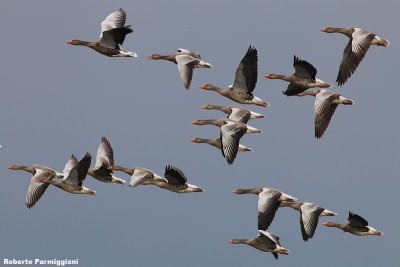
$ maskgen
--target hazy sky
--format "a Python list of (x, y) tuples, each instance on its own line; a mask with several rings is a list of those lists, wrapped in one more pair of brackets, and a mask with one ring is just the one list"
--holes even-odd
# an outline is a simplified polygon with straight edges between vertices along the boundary
[[(0, 258), (79, 259), (80, 266), (268, 266), (394, 266), (399, 263), (400, 219), (398, 204), (400, 148), (398, 64), (399, 58), (399, 1), (393, 1), (265, 1), (125, 1), (1, 1), (0, 8), (2, 31), (0, 71), (2, 86), (0, 110), (0, 154), (2, 185), (0, 189)], [(150, 186), (132, 188), (115, 184), (104, 184), (88, 176), (84, 185), (97, 191), (97, 196), (70, 194), (50, 186), (42, 198), (30, 211), (23, 205), (31, 174), (8, 170), (7, 165), (40, 163), (61, 171), (72, 152), (80, 158), (88, 151), (95, 156), (101, 136), (106, 136), (114, 147), (116, 164), (130, 167), (143, 166), (163, 175), (165, 164), (172, 164), (182, 169), (191, 183), (204, 188), (204, 193), (177, 194)], [(334, 84), (344, 48), (349, 40), (344, 35), (320, 33), (319, 29), (326, 26), (344, 27), (359, 26), (391, 41), (391, 47), (371, 47), (355, 73), (342, 88), (331, 88), (356, 102), (354, 106), (339, 106), (322, 140), (314, 139), (314, 97), (286, 97), (281, 93), (288, 83), (262, 78), (265, 73), (292, 73), (293, 54), (308, 61), (318, 69), (318, 78)], [(199, 84), (210, 83), (223, 87), (233, 83), (235, 70), (250, 44), (258, 49), (259, 78), (254, 94), (270, 102), (272, 107), (246, 106), (267, 117), (248, 124), (263, 130), (262, 134), (245, 136), (240, 141), (254, 152), (239, 153), (233, 166), (228, 166), (220, 151), (210, 146), (190, 143), (192, 137), (214, 138), (220, 133), (216, 127), (191, 125), (193, 119), (221, 118), (224, 113), (199, 109), (204, 104), (234, 104), (228, 98), (196, 88)], [(313, 202), (338, 213), (337, 217), (321, 218), (314, 238), (305, 243), (301, 237), (298, 212), (288, 209), (280, 209), (268, 231), (278, 235), (283, 246), (292, 251), (289, 256), (282, 255), (277, 262), (271, 255), (246, 246), (227, 244), (230, 238), (250, 238), (257, 235), (257, 197), (252, 195), (233, 195), (234, 188), (264, 186), (277, 188), (304, 201)], [(127, 23), (132, 25), (134, 33), (127, 36), (124, 47), (137, 53), (139, 58), (108, 58), (87, 48), (67, 45), (65, 41), (71, 39), (96, 40), (100, 32), (100, 22), (110, 13), (122, 7), (127, 11)], [(214, 68), (196, 70), (190, 90), (184, 90), (175, 65), (169, 62), (146, 60), (147, 53), (173, 53), (178, 47), (197, 51)], [(372, 226), (384, 232), (382, 237), (359, 237), (343, 233), (338, 229), (320, 226), (327, 219), (344, 223), (350, 210), (366, 218)], [(121, 178), (129, 179), (125, 174), (118, 173)]]

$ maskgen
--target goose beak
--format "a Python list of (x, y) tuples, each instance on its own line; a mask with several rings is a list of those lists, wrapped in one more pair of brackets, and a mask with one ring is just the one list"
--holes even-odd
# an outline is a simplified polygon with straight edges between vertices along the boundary
[(264, 77), (266, 78), (270, 78), (271, 76), (271, 74), (265, 74)]
[(68, 44), (72, 44), (72, 40), (69, 40), (65, 42)]
[(204, 84), (199, 86), (198, 87), (202, 89), (206, 89), (206, 86)]
[(197, 120), (193, 120), (192, 123), (193, 124), (198, 124), (198, 121)]

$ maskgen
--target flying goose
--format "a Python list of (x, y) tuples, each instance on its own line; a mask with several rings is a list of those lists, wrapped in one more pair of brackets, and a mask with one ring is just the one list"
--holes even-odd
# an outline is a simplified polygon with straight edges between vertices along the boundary
[(315, 128), (315, 137), (320, 140), (327, 128), (336, 109), (339, 104), (348, 105), (353, 105), (355, 101), (343, 97), (338, 93), (323, 89), (315, 91), (306, 91), (296, 95), (301, 96), (310, 95), (316, 97), (314, 106), (315, 118), (314, 122)]
[[(197, 138), (192, 138), (191, 141), (197, 143), (206, 143), (219, 149), (221, 149), (221, 140), (219, 137), (211, 139), (207, 139), (201, 138), (195, 137)], [(244, 152), (248, 151), (252, 151), (251, 149), (239, 143), (238, 151)]]
[(386, 47), (390, 45), (389, 41), (381, 38), (372, 33), (357, 27), (342, 28), (326, 27), (320, 30), (321, 32), (332, 33), (341, 33), (345, 35), (350, 38), (348, 43), (343, 52), (343, 57), (340, 66), (336, 81), (339, 86), (342, 86), (351, 76), (355, 71), (367, 52), (371, 45), (384, 46)]
[(286, 249), (281, 246), (279, 241), (279, 237), (275, 236), (270, 233), (263, 230), (258, 230), (259, 234), (257, 237), (250, 239), (232, 239), (228, 241), (229, 243), (234, 244), (246, 244), (264, 252), (271, 252), (275, 258), (276, 259), (278, 259), (278, 253), (280, 254), (284, 254), (288, 255), (290, 251)]
[(86, 153), (84, 157), (78, 162), (77, 158), (72, 154), (70, 158), (66, 164), (63, 171), (63, 175), (64, 177), (62, 181), (54, 181), (41, 178), (37, 180), (43, 183), (51, 184), (67, 192), (75, 194), (84, 194), (95, 195), (96, 192), (87, 188), (82, 185), (83, 181), (86, 177), (89, 168), (91, 163), (91, 157), (90, 153)]
[(108, 139), (104, 137), (102, 137), (101, 141), (97, 150), (96, 163), (94, 168), (89, 168), (88, 175), (89, 175), (98, 180), (107, 183), (113, 183), (124, 184), (126, 181), (113, 175), (112, 171), (109, 167), (114, 165), (114, 159), (113, 150), (110, 143)]
[(208, 63), (201, 60), (201, 56), (197, 53), (189, 51), (190, 50), (179, 48), (176, 53), (171, 54), (167, 55), (151, 54), (147, 56), (148, 59), (159, 60), (165, 60), (170, 61), (177, 64), (180, 77), (183, 83), (185, 88), (188, 89), (190, 85), (192, 79), (193, 73), (194, 68), (210, 68), (213, 66)]
[(52, 169), (39, 164), (35, 164), (30, 166), (20, 165), (12, 165), (8, 166), (8, 169), (13, 170), (22, 170), (30, 173), (33, 175), (26, 195), (26, 205), (29, 209), (33, 207), (39, 200), (45, 192), (49, 185), (48, 183), (44, 183), (37, 181), (40, 179), (52, 180), (54, 178), (63, 178), (63, 174), (57, 172)]
[(221, 106), (208, 104), (201, 107), (203, 109), (210, 110), (214, 109), (219, 110), (229, 115), (227, 118), (246, 124), (250, 119), (252, 119), (264, 118), (264, 115), (254, 112), (245, 108), (240, 107), (231, 105), (227, 106)]
[(312, 238), (318, 225), (318, 221), (319, 217), (326, 216), (334, 216), (338, 214), (318, 206), (312, 203), (304, 202), (303, 203), (282, 201), (280, 205), (282, 207), (290, 207), (300, 212), (300, 223), (303, 240), (306, 241), (311, 238)]
[(317, 71), (315, 67), (308, 62), (300, 59), (294, 55), (294, 59), (293, 66), (295, 68), (295, 72), (293, 74), (289, 75), (272, 74), (272, 73), (263, 75), (265, 78), (274, 79), (280, 79), (289, 82), (287, 89), (283, 93), (284, 95), (289, 96), (293, 96), (297, 94), (301, 93), (310, 88), (318, 87), (321, 88), (327, 88), (331, 86), (331, 85), (316, 78)]
[(207, 124), (211, 124), (220, 127), (220, 141), (222, 145), (221, 150), (222, 154), (225, 158), (229, 164), (233, 164), (237, 154), (239, 147), (239, 142), (241, 137), (246, 133), (257, 133), (262, 132), (255, 128), (248, 126), (248, 125), (225, 118), (220, 119), (202, 120), (196, 120), (192, 121), (192, 124), (202, 125)]
[(276, 189), (268, 187), (256, 187), (258, 188), (244, 189), (237, 189), (233, 190), (233, 193), (238, 194), (254, 194), (258, 195), (259, 200), (258, 201), (258, 230), (264, 230), (268, 229), (274, 218), (276, 212), (280, 206), (282, 201), (293, 202), (297, 200), (297, 199)]
[(373, 235), (383, 235), (383, 233), (369, 226), (368, 227), (368, 223), (365, 219), (358, 215), (351, 212), (349, 212), (348, 221), (350, 222), (346, 224), (335, 223), (333, 222), (325, 222), (322, 224), (328, 227), (335, 227), (341, 229), (345, 232), (360, 236)]
[(254, 90), (257, 82), (258, 70), (258, 61), (257, 50), (253, 47), (250, 46), (247, 52), (241, 61), (236, 71), (235, 78), (233, 85), (226, 89), (222, 89), (214, 85), (210, 84), (204, 84), (199, 86), (199, 88), (207, 90), (211, 90), (216, 92), (236, 102), (244, 104), (253, 104), (264, 107), (269, 106), (269, 103), (253, 95)]
[(125, 172), (127, 174), (131, 176), (131, 180), (129, 186), (132, 187), (132, 188), (144, 183), (149, 180), (161, 181), (165, 181), (165, 178), (163, 178), (157, 174), (152, 171), (145, 168), (140, 167), (128, 168), (116, 165), (115, 165), (108, 167), (109, 170), (113, 170)]
[(111, 169), (124, 171), (128, 174), (132, 175), (131, 180), (130, 186), (134, 187), (140, 184), (145, 185), (151, 184), (170, 191), (177, 193), (204, 192), (203, 190), (197, 186), (187, 183), (187, 179), (183, 172), (179, 169), (171, 165), (167, 165), (165, 169), (164, 178), (161, 177), (153, 172), (143, 168), (134, 168), (130, 169), (119, 166), (114, 166), (110, 167)]
[(70, 40), (65, 43), (69, 44), (74, 45), (86, 46), (104, 55), (111, 57), (137, 57), (137, 54), (134, 52), (123, 50), (121, 47), (125, 39), (125, 36), (134, 31), (128, 26), (124, 26), (126, 19), (126, 12), (122, 9), (120, 9), (107, 16), (105, 20), (101, 24), (101, 33), (98, 40), (92, 42), (77, 40)]

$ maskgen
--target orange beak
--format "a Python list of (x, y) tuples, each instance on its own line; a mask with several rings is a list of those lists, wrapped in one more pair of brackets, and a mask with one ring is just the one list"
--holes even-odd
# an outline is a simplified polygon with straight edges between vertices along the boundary
[(203, 84), (204, 85), (200, 85), (199, 88), (204, 89), (205, 89), (206, 86)]

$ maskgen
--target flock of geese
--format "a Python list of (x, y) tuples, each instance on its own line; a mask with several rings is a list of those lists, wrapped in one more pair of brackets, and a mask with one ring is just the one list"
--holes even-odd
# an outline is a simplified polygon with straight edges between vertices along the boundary
[[(50, 184), (69, 193), (95, 195), (97, 192), (83, 186), (83, 182), (88, 175), (101, 182), (108, 183), (125, 184), (125, 180), (115, 176), (114, 171), (121, 171), (130, 176), (129, 186), (133, 188), (142, 185), (153, 185), (177, 193), (203, 192), (202, 188), (188, 183), (184, 172), (175, 166), (167, 165), (163, 177), (150, 170), (140, 167), (127, 168), (114, 164), (114, 153), (108, 138), (102, 137), (97, 153), (95, 166), (91, 168), (91, 154), (87, 152), (80, 161), (72, 154), (61, 173), (38, 163), (30, 166), (18, 165), (9, 165), (8, 170), (21, 170), (31, 173), (32, 177), (26, 196), (26, 204), (29, 209), (37, 203)], [(266, 231), (271, 224), (279, 207), (289, 207), (299, 212), (301, 232), (304, 242), (313, 237), (318, 224), (319, 217), (338, 215), (333, 212), (309, 202), (298, 202), (296, 198), (271, 187), (258, 187), (250, 189), (234, 189), (233, 194), (258, 194), (258, 236), (251, 239), (233, 239), (228, 242), (235, 244), (246, 244), (264, 252), (272, 252), (275, 258), (280, 254), (288, 254), (289, 250), (281, 246), (278, 237)], [(314, 113), (315, 136), (318, 140), (323, 136), (338, 105), (353, 105), (353, 100), (342, 97), (338, 92), (327, 90), (331, 85), (317, 78), (317, 70), (311, 63), (294, 56), (293, 66), (295, 70), (291, 75), (265, 74), (264, 78), (284, 80), (289, 83), (283, 94), (287, 96), (315, 96)], [(262, 133), (259, 129), (247, 125), (248, 120), (264, 118), (263, 115), (239, 106), (222, 106), (207, 104), (202, 109), (223, 111), (228, 116), (218, 119), (195, 120), (191, 123), (198, 125), (210, 124), (220, 127), (220, 136), (213, 139), (192, 138), (191, 141), (197, 143), (206, 143), (220, 149), (228, 164), (233, 164), (238, 151), (251, 151), (251, 149), (241, 144), (240, 139), (245, 133)], [(212, 84), (201, 84), (199, 88), (213, 91), (240, 104), (252, 104), (263, 107), (270, 106), (268, 102), (254, 95), (258, 74), (258, 60), (257, 49), (250, 46), (237, 68), (233, 84), (225, 89)], [(327, 33), (341, 33), (350, 38), (344, 50), (336, 81), (339, 86), (343, 86), (355, 71), (371, 45), (388, 46), (390, 41), (380, 38), (372, 33), (356, 27), (342, 28), (327, 27), (320, 30)], [(92, 42), (77, 40), (68, 40), (67, 44), (86, 46), (104, 55), (111, 57), (138, 57), (135, 52), (125, 50), (121, 47), (127, 34), (134, 32), (130, 26), (125, 26), (126, 14), (122, 8), (107, 16), (101, 24), (101, 33), (99, 39)], [(151, 54), (146, 57), (153, 60), (165, 60), (176, 63), (184, 88), (190, 88), (194, 68), (211, 68), (212, 64), (202, 61), (200, 54), (184, 49), (178, 49), (176, 53), (168, 55)], [(348, 223), (323, 222), (324, 226), (338, 228), (355, 235), (382, 235), (382, 232), (370, 227), (365, 219), (349, 211)], [(310, 88), (319, 88), (315, 91), (307, 90)]]

